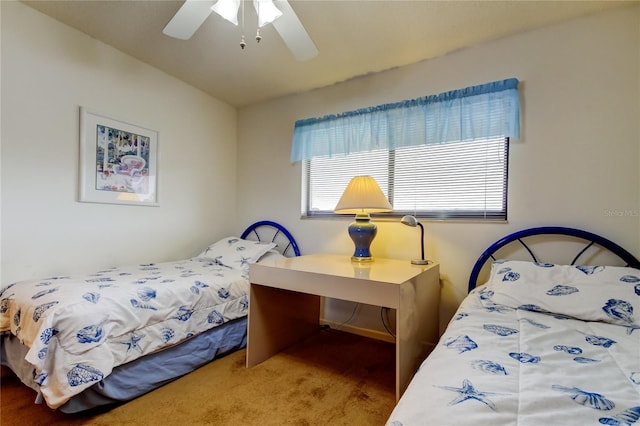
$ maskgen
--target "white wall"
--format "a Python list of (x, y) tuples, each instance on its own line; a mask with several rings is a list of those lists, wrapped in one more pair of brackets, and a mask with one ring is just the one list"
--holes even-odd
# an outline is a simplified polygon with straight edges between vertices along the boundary
[[(521, 80), (522, 138), (511, 143), (508, 212), (507, 224), (425, 222), (426, 256), (441, 263), (442, 295), (441, 325), (447, 322), (466, 292), (467, 280), (475, 259), (490, 243), (513, 231), (530, 226), (560, 225), (584, 228), (611, 238), (640, 257), (640, 126), (640, 82), (640, 7), (634, 6), (579, 19), (461, 50), (440, 58), (359, 78), (329, 87), (252, 106), (239, 111), (238, 150), (239, 220), (245, 222), (266, 216), (284, 223), (298, 239), (303, 253), (328, 252), (351, 255), (354, 247), (345, 230), (352, 218), (333, 220), (300, 220), (300, 164), (291, 165), (288, 161), (293, 127), (296, 120), (428, 95), (511, 77)], [(372, 246), (374, 256), (407, 259), (420, 255), (417, 231), (400, 223), (379, 221), (378, 235)], [(364, 309), (353, 324), (357, 327), (382, 329), (377, 309)], [(352, 305), (335, 303), (329, 306), (328, 316), (338, 322), (349, 317)], [(619, 215), (606, 214), (612, 211), (630, 213)]]
[[(17, 2), (2, 1), (1, 6), (2, 65), (1, 170), (2, 212), (1, 216), (2, 264), (0, 282), (4, 285), (15, 280), (100, 268), (113, 265), (182, 258), (193, 255), (228, 232), (235, 232), (236, 164), (236, 110), (188, 85)], [(79, 133), (79, 106), (84, 106), (115, 118), (159, 131), (159, 207), (149, 207), (77, 203)]]

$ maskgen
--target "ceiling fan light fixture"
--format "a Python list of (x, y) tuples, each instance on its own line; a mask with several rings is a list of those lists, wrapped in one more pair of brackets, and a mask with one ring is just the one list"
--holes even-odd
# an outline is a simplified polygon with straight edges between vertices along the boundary
[(273, 0), (253, 0), (254, 7), (257, 13), (258, 17), (258, 25), (260, 28), (274, 21), (281, 16), (282, 16), (282, 12), (274, 5)]
[(223, 18), (237, 26), (238, 24), (238, 13), (240, 6), (242, 0), (219, 0), (210, 8), (215, 12)]

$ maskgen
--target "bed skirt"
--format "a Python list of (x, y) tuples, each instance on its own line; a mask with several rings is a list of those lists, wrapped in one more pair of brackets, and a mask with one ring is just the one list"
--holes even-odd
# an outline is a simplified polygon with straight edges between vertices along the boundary
[[(184, 375), (206, 364), (216, 358), (245, 347), (247, 340), (247, 318), (243, 317), (209, 330), (180, 344), (159, 352), (151, 354), (115, 368), (110, 375), (81, 393), (73, 397), (57, 409), (66, 413), (74, 413), (98, 407), (126, 402), (151, 391)], [(38, 386), (33, 379), (33, 367), (24, 361), (28, 348), (22, 344), (13, 335), (2, 335), (0, 342), (0, 364), (10, 368), (20, 379), (25, 384), (38, 392)], [(139, 377), (144, 377), (145, 381), (140, 381)]]

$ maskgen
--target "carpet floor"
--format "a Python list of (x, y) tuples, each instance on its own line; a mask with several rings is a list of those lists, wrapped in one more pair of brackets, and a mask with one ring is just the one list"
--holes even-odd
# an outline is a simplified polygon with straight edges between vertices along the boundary
[(13, 376), (4, 377), (0, 383), (0, 424), (4, 426), (21, 425), (196, 425), (248, 426), (289, 425), (301, 426), (324, 425), (384, 425), (395, 404), (395, 345), (325, 328), (307, 340), (284, 351), (250, 369), (245, 368), (245, 349), (232, 353), (135, 400), (112, 408), (107, 411), (69, 415), (52, 410), (44, 405), (33, 405), (35, 393)]

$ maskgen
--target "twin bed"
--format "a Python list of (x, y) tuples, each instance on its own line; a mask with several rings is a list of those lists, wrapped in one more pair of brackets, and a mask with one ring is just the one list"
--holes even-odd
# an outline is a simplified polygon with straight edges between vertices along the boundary
[[(444, 425), (640, 425), (640, 262), (631, 254), (613, 242), (595, 234), (571, 228), (544, 227), (525, 230), (508, 236), (494, 244), (481, 255), (473, 269), (469, 285), (470, 293), (463, 301), (434, 350), (422, 364), (388, 420), (387, 426)], [(556, 250), (554, 257), (564, 252), (546, 244), (550, 235), (571, 249), (571, 256), (561, 263), (547, 263), (549, 259), (536, 257), (539, 250)], [(483, 285), (476, 288), (478, 278), (490, 265), (490, 271)], [(513, 256), (520, 259), (520, 252), (531, 256), (530, 260), (507, 260)], [(595, 259), (605, 251), (611, 252), (616, 256)]]
[(268, 262), (275, 258), (300, 255), (298, 245), (289, 231), (275, 222), (261, 221), (251, 225), (241, 235), (224, 238), (208, 247), (196, 257), (175, 262), (157, 263), (107, 269), (85, 276), (58, 276), (9, 284), (0, 289), (0, 362), (11, 369), (25, 384), (38, 392), (38, 398), (52, 408), (71, 413), (130, 400), (154, 389), (203, 365), (219, 356), (244, 347), (246, 342), (249, 285), (248, 266), (254, 262)]

